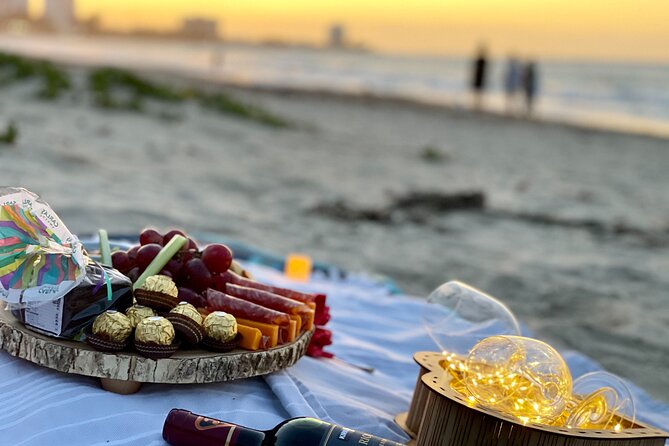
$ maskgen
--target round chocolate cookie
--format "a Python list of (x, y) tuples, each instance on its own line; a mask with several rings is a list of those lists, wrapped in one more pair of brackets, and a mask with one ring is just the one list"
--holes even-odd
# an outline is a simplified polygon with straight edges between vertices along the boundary
[(153, 316), (141, 320), (135, 329), (135, 339), (134, 344), (137, 351), (144, 356), (153, 359), (158, 359), (170, 357), (179, 348), (179, 342), (175, 340), (175, 331), (171, 322), (165, 318), (160, 316)]
[(138, 289), (134, 290), (134, 297), (139, 305), (147, 306), (159, 311), (168, 311), (173, 308), (179, 303), (178, 298), (178, 290), (175, 284), (170, 277), (163, 275), (148, 276), (142, 285)]
[(159, 311), (168, 311), (178, 303), (178, 298), (159, 292), (149, 291), (142, 289), (138, 289), (134, 291), (134, 296), (139, 305), (150, 307)]
[(112, 340), (106, 337), (98, 335), (92, 333), (91, 326), (84, 331), (86, 338), (86, 342), (90, 345), (96, 350), (104, 352), (115, 352), (122, 351), (128, 347), (129, 343), (129, 338), (127, 338), (123, 341)]
[(108, 352), (115, 352), (123, 350), (127, 347), (129, 337), (132, 331), (132, 326), (130, 320), (124, 314), (114, 310), (107, 310), (96, 317), (92, 325), (85, 330), (86, 339), (87, 343), (97, 350)]
[(214, 311), (208, 315), (204, 320), (203, 325), (207, 337), (214, 339), (222, 343), (224, 343), (234, 339), (237, 333), (237, 322), (233, 315), (222, 311)]
[(162, 359), (171, 357), (178, 349), (180, 344), (178, 340), (174, 340), (172, 344), (166, 345), (161, 345), (154, 343), (148, 343), (142, 342), (135, 340), (134, 345), (137, 352), (146, 357), (150, 359)]
[(182, 314), (171, 312), (164, 316), (172, 323), (176, 332), (190, 345), (196, 345), (203, 341), (205, 334), (205, 332), (201, 324), (199, 324), (191, 318)]
[(241, 338), (241, 334), (237, 333), (237, 335), (231, 340), (223, 342), (217, 340), (206, 335), (201, 343), (201, 344), (205, 349), (217, 352), (227, 352), (235, 349), (238, 345)]
[(126, 310), (126, 315), (129, 319), (131, 323), (133, 328), (143, 319), (147, 317), (155, 316), (155, 311), (151, 308), (147, 306), (137, 305), (133, 305)]

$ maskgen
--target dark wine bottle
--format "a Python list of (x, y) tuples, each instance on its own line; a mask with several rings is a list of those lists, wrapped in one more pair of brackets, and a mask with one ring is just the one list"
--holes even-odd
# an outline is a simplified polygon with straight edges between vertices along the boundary
[(260, 431), (195, 414), (186, 410), (172, 409), (166, 418), (163, 430), (163, 439), (172, 446), (352, 446), (356, 445), (365, 446), (405, 446), (399, 443), (312, 418), (295, 418), (284, 421), (269, 431)]

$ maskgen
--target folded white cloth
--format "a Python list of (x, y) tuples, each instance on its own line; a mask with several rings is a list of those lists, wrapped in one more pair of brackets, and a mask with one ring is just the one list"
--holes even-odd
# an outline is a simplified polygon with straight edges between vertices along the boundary
[[(10, 356), (4, 351), (0, 352), (0, 445), (164, 445), (161, 434), (163, 422), (170, 409), (179, 408), (259, 429), (269, 429), (284, 419), (297, 416), (311, 416), (398, 441), (407, 440), (406, 435), (393, 422), (394, 415), (407, 410), (418, 372), (412, 356), (415, 351), (436, 349), (419, 321), (425, 300), (405, 296), (391, 295), (385, 287), (361, 277), (335, 281), (315, 278), (308, 283), (291, 283), (275, 270), (251, 265), (252, 270), (261, 280), (304, 290), (327, 293), (333, 319), (328, 326), (334, 333), (334, 344), (329, 348), (340, 360), (319, 359), (304, 357), (292, 368), (263, 377), (223, 383), (196, 385), (173, 385), (145, 384), (138, 394), (121, 396), (100, 389), (97, 379), (56, 372)], [(637, 417), (660, 428), (669, 429), (669, 407), (653, 400), (643, 391), (632, 385), (637, 407)], [(562, 352), (574, 376), (600, 368), (596, 363), (577, 352)], [(374, 368), (374, 373), (368, 373), (347, 363)]]

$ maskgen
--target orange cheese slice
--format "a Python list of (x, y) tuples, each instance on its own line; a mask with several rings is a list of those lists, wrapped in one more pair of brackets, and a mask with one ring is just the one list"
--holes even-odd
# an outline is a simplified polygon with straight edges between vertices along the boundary
[(237, 323), (245, 326), (254, 328), (259, 329), (263, 336), (267, 336), (270, 338), (269, 347), (274, 347), (278, 344), (279, 334), (279, 325), (270, 324), (239, 318), (237, 318)]
[(291, 320), (288, 327), (280, 327), (280, 337), (282, 342), (285, 343), (293, 342), (295, 340), (297, 333), (296, 329), (297, 325), (296, 321)]
[(315, 312), (314, 310), (308, 310), (310, 311), (304, 313), (300, 313), (303, 319), (302, 320), (302, 324), (305, 330), (311, 330), (314, 324)]
[(302, 324), (302, 317), (301, 317), (298, 315), (289, 315), (292, 321), (294, 321), (296, 324), (296, 333), (300, 334), (299, 333), (301, 332)]
[(259, 349), (262, 335), (262, 333), (259, 329), (239, 324), (238, 322), (237, 328), (238, 332), (242, 336), (238, 346), (245, 349), (254, 351)]

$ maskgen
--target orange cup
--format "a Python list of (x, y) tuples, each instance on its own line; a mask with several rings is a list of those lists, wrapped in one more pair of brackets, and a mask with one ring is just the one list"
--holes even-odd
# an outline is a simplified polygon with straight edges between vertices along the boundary
[(289, 253), (285, 261), (284, 273), (287, 277), (293, 280), (307, 282), (310, 278), (312, 267), (312, 260), (308, 255), (299, 253)]

